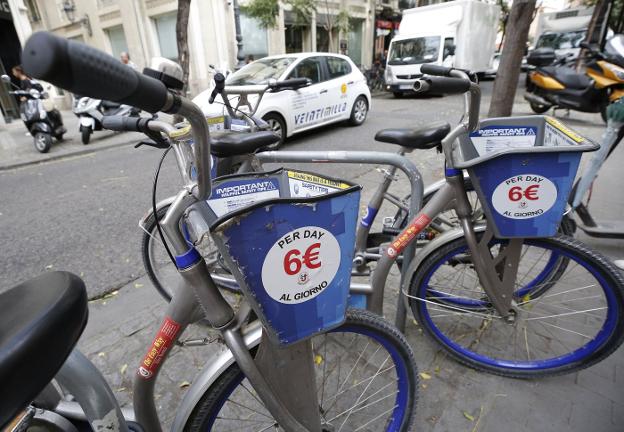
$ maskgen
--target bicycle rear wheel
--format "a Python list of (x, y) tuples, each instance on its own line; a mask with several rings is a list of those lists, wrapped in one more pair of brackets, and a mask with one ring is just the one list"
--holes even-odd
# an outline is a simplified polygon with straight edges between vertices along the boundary
[[(317, 391), (322, 422), (324, 431), (410, 431), (414, 420), (417, 397), (418, 376), (412, 352), (404, 336), (394, 327), (378, 316), (366, 311), (348, 310), (346, 324), (330, 332), (314, 337), (312, 341), (316, 371)], [(193, 411), (185, 427), (185, 431), (235, 431), (282, 430), (262, 404), (237, 365), (233, 363), (206, 392)]]
[[(432, 253), (417, 271), (410, 285), (410, 305), (416, 318), (426, 332), (460, 362), (477, 369), (505, 376), (524, 378), (561, 374), (583, 369), (602, 360), (612, 353), (624, 340), (624, 280), (621, 273), (605, 258), (574, 239), (562, 236), (550, 238), (525, 239), (520, 261), (513, 303), (515, 315), (511, 321), (504, 320), (491, 306), (480, 284), (471, 259), (465, 259), (468, 253), (465, 238), (458, 239)], [(553, 257), (565, 258), (566, 264), (564, 271), (553, 271)], [(505, 240), (493, 240), (490, 244), (491, 254), (496, 255)]]

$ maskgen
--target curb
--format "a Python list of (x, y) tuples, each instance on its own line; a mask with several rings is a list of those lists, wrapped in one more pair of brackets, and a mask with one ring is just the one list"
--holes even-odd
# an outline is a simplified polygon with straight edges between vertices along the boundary
[(132, 144), (129, 142), (120, 142), (118, 143), (114, 143), (97, 146), (97, 144), (94, 146), (83, 148), (79, 150), (56, 154), (51, 155), (42, 159), (36, 160), (29, 160), (20, 162), (10, 163), (3, 165), (0, 164), (0, 172), (39, 164), (43, 164), (49, 162), (74, 156), (78, 156), (88, 154)]

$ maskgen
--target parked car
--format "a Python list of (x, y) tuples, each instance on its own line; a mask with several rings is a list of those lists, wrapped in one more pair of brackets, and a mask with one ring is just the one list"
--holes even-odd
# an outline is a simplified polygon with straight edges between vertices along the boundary
[[(351, 125), (361, 125), (365, 121), (371, 105), (371, 96), (365, 77), (351, 59), (344, 55), (312, 52), (272, 56), (260, 59), (249, 64), (227, 77), (225, 85), (231, 87), (266, 84), (274, 80), (281, 81), (293, 78), (306, 78), (310, 80), (310, 85), (292, 90), (284, 90), (277, 92), (268, 91), (261, 100), (256, 115), (266, 121), (275, 132), (282, 137), (279, 146), (287, 138), (295, 134), (331, 123), (348, 120)], [(218, 95), (214, 103), (209, 105), (209, 99), (212, 89), (208, 89), (195, 97), (194, 102), (201, 107), (206, 115), (214, 116), (227, 113)], [(231, 102), (235, 107), (238, 96), (231, 96)], [(250, 95), (249, 100), (254, 105), (257, 99)]]

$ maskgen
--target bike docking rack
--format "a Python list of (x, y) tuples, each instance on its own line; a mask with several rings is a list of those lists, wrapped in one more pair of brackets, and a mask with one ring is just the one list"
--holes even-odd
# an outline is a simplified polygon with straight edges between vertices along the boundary
[[(410, 200), (408, 214), (409, 220), (413, 219), (420, 209), (422, 202), (424, 189), (422, 175), (413, 162), (401, 154), (389, 152), (365, 151), (293, 151), (282, 150), (261, 152), (254, 155), (255, 160), (260, 163), (309, 163), (314, 164), (323, 163), (384, 165), (397, 168), (405, 174), (410, 184)], [(352, 300), (355, 294), (366, 295), (366, 309), (383, 316), (383, 305), (386, 280), (390, 267), (375, 275), (370, 284), (362, 283), (351, 283), (351, 290)], [(397, 308), (395, 318), (395, 324), (401, 331), (405, 331), (407, 308), (406, 298), (401, 289), (397, 301)], [(416, 248), (416, 242), (412, 242), (404, 249), (402, 257), (404, 264), (401, 269), (401, 286), (403, 286), (408, 275), (409, 265), (415, 254)], [(356, 251), (356, 256), (362, 251)], [(219, 278), (214, 279), (220, 283)]]
[(564, 213), (569, 195), (577, 172), (582, 153), (597, 150), (599, 146), (583, 137), (550, 116), (527, 116), (523, 117), (486, 119), (481, 122), (480, 129), (470, 134), (470, 137), (461, 137), (453, 155), (456, 168), (467, 169), (491, 227), (498, 238), (550, 237), (556, 233)]

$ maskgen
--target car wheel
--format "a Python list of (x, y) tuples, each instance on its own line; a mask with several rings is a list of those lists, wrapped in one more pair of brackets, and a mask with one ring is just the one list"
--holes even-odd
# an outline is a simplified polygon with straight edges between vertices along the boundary
[(266, 147), (271, 150), (276, 150), (280, 148), (283, 144), (285, 140), (286, 134), (286, 127), (285, 122), (281, 115), (274, 113), (269, 113), (262, 118), (269, 126), (269, 130), (270, 130), (280, 137), (279, 142)]
[(403, 97), (403, 93), (401, 92), (393, 92), (394, 97), (397, 98), (401, 98)]
[(351, 125), (356, 126), (363, 124), (366, 119), (368, 111), (368, 104), (366, 98), (363, 96), (358, 96), (353, 105), (349, 122)]

